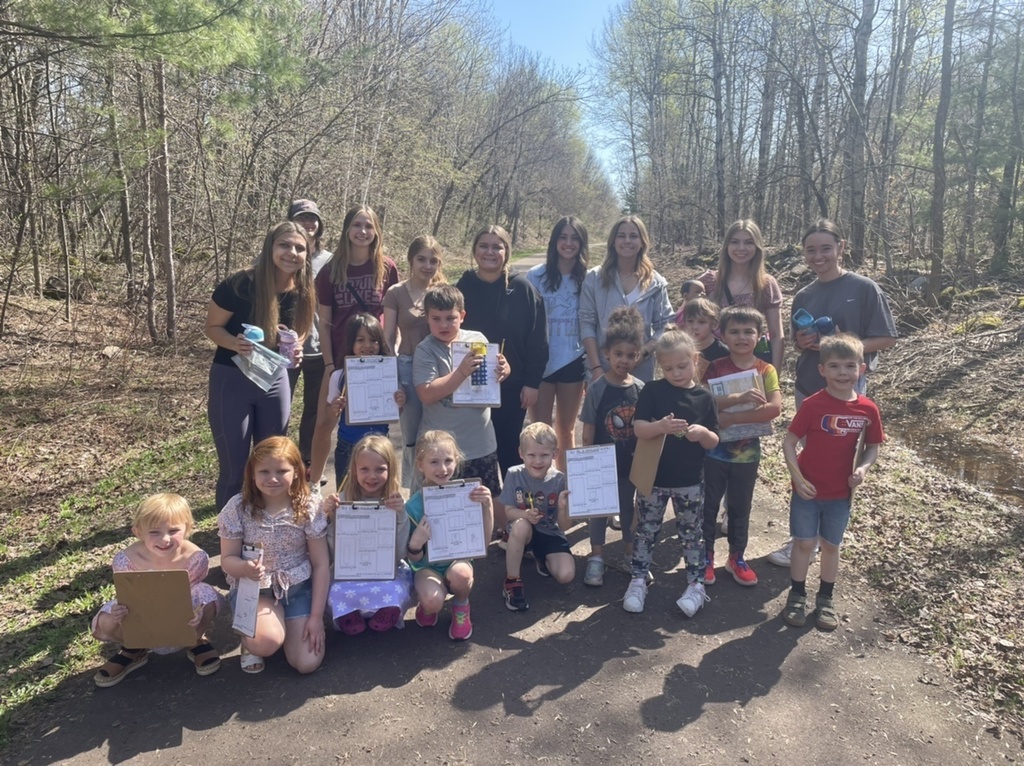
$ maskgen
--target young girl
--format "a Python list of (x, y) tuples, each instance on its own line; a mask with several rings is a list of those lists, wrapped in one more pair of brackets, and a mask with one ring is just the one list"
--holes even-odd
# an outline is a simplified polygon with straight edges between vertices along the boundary
[[(241, 669), (248, 673), (259, 673), (265, 668), (265, 659), (283, 646), (288, 663), (301, 673), (311, 673), (321, 665), (324, 652), (324, 631), (323, 618), (330, 577), (326, 539), (327, 519), (322, 512), (320, 497), (311, 495), (298, 447), (286, 437), (271, 437), (256, 445), (246, 466), (242, 492), (230, 499), (217, 518), (221, 543), (221, 566), (231, 587), (233, 602), (239, 579), (246, 578), (260, 581), (260, 593), (255, 637), (242, 637)], [(251, 560), (242, 557), (243, 547), (261, 547), (262, 557)]]
[(396, 536), (396, 577), (390, 581), (336, 581), (331, 585), (328, 600), (332, 621), (338, 630), (348, 635), (363, 633), (367, 626), (376, 631), (385, 631), (393, 627), (403, 627), (402, 616), (411, 603), (412, 571), (403, 559), (410, 526), (400, 488), (396, 454), (389, 438), (379, 434), (367, 434), (354, 446), (348, 472), (338, 494), (329, 496), (324, 502), (325, 512), (332, 517), (341, 502), (381, 501), (397, 515)]
[[(638, 361), (643, 344), (643, 319), (634, 307), (616, 307), (609, 316), (602, 352), (610, 368), (589, 386), (580, 416), (583, 425), (582, 442), (584, 446), (599, 444), (615, 444), (618, 476), (620, 518), (627, 568), (631, 565), (633, 546), (632, 524), (634, 513), (635, 489), (629, 478), (636, 442), (633, 426), (634, 412), (643, 383), (631, 374)], [(591, 552), (585, 569), (584, 584), (592, 586), (602, 586), (605, 567), (603, 556), (607, 525), (605, 516), (589, 520)]]
[[(388, 289), (399, 281), (397, 267), (384, 253), (381, 227), (376, 213), (369, 206), (358, 206), (349, 210), (343, 221), (341, 238), (329, 263), (319, 272), (315, 281), (318, 319), (321, 330), (321, 347), (325, 363), (325, 375), (320, 394), (322, 403), (327, 403), (329, 379), (334, 370), (342, 367), (345, 354), (346, 328), (350, 319), (359, 312), (369, 313), (379, 321), (383, 313), (383, 298)], [(329, 406), (318, 407), (318, 416), (313, 438), (310, 472), (310, 480), (318, 485), (329, 452), (331, 431), (337, 424), (337, 416)]]
[(777, 370), (781, 370), (784, 352), (784, 338), (781, 319), (782, 293), (776, 280), (766, 272), (764, 257), (765, 250), (762, 235), (756, 222), (750, 219), (743, 219), (734, 222), (726, 232), (719, 255), (719, 263), (716, 271), (709, 270), (697, 277), (707, 289), (707, 297), (722, 309), (735, 305), (751, 306), (762, 312), (766, 316), (769, 347), (763, 350), (759, 347), (757, 354), (763, 361), (770, 362)]
[[(353, 448), (358, 441), (368, 434), (373, 433), (388, 435), (389, 424), (349, 425), (341, 415), (347, 404), (344, 382), (344, 367), (333, 371), (330, 382), (330, 392), (339, 391), (337, 396), (329, 400), (334, 419), (338, 422), (338, 430), (334, 461), (336, 482), (339, 488), (348, 468)], [(391, 350), (385, 338), (383, 329), (379, 321), (369, 314), (361, 313), (352, 317), (347, 328), (346, 356), (391, 356)], [(405, 393), (400, 387), (392, 396), (400, 408), (407, 402)], [(324, 466), (318, 466), (321, 473)]]
[(575, 435), (575, 418), (580, 406), (586, 374), (579, 322), (579, 297), (589, 258), (587, 231), (581, 222), (572, 216), (563, 216), (554, 226), (548, 244), (546, 262), (530, 269), (526, 277), (544, 300), (547, 319), (548, 359), (535, 404), (530, 413), (531, 422), (544, 422), (555, 427), (559, 446), (557, 462), (559, 470), (565, 471), (565, 450), (573, 448)]
[[(203, 582), (209, 570), (209, 556), (188, 539), (194, 527), (192, 512), (186, 500), (177, 494), (164, 493), (150, 496), (139, 505), (133, 517), (132, 532), (139, 539), (113, 557), (113, 572), (130, 572), (160, 570), (186, 570), (189, 577), (194, 615), (188, 624), (196, 631), (196, 643), (187, 653), (198, 675), (206, 677), (220, 668), (220, 655), (204, 636), (220, 609), (221, 597), (213, 587)], [(120, 651), (99, 669), (93, 679), (98, 687), (108, 687), (117, 684), (129, 674), (147, 663), (149, 650), (161, 654), (177, 651), (179, 647), (150, 649), (123, 647), (122, 623), (129, 609), (113, 600), (104, 604), (92, 622), (92, 634), (96, 639), (122, 644)]]
[[(419, 602), (415, 616), (417, 624), (423, 628), (436, 625), (448, 591), (454, 596), (449, 637), (454, 640), (467, 640), (472, 634), (469, 599), (474, 577), (473, 564), (468, 560), (449, 561), (430, 561), (423, 547), (430, 541), (431, 531), (429, 521), (425, 518), (422, 490), (411, 496), (405, 507), (414, 528), (409, 538), (406, 554), (413, 571), (416, 596)], [(444, 486), (459, 470), (462, 456), (451, 434), (445, 431), (432, 430), (424, 433), (417, 442), (416, 469), (421, 473), (423, 486)], [(472, 501), (481, 503), (485, 530), (493, 529), (493, 509), (490, 489), (480, 484), (468, 495)]]
[(686, 568), (687, 588), (676, 603), (688, 617), (692, 617), (707, 600), (704, 587), (703, 500), (702, 484), (704, 453), (719, 444), (716, 403), (708, 391), (696, 385), (695, 372), (698, 355), (692, 339), (683, 331), (671, 326), (655, 344), (655, 355), (663, 373), (663, 378), (646, 384), (639, 395), (633, 426), (638, 439), (665, 438), (651, 494), (639, 497), (638, 518), (631, 569), (632, 578), (624, 597), (623, 606), (626, 611), (636, 613), (643, 611), (647, 590), (646, 580), (667, 502), (671, 498)]
[(409, 274), (407, 279), (389, 289), (384, 298), (384, 326), (387, 345), (394, 350), (397, 346), (399, 381), (406, 396), (406, 403), (401, 412), (401, 428), (405, 446), (402, 463), (402, 485), (410, 488), (414, 470), (415, 445), (422, 417), (422, 407), (413, 383), (413, 354), (417, 345), (430, 334), (422, 301), (429, 286), (445, 282), (442, 266), (444, 252), (439, 242), (431, 235), (422, 235), (413, 240), (408, 249)]

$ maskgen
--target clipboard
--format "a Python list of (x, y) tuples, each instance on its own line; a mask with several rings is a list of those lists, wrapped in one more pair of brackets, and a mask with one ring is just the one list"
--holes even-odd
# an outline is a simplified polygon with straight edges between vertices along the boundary
[(570, 449), (565, 452), (566, 464), (567, 486), (569, 493), (569, 503), (568, 514), (570, 518), (579, 519), (614, 515), (619, 512), (618, 485), (619, 480), (617, 467), (616, 448), (614, 444), (603, 444)]
[(498, 365), (499, 345), (482, 341), (454, 341), (451, 345), (453, 370), (457, 369), (462, 360), (472, 353), (478, 353), (485, 348), (484, 362), (470, 377), (462, 382), (452, 395), (452, 407), (476, 407), (480, 408), (501, 406), (501, 384), (497, 381), (496, 372)]
[(339, 504), (335, 514), (334, 551), (334, 579), (340, 581), (393, 580), (397, 575), (397, 514), (385, 505), (375, 501), (359, 501)]
[[(240, 578), (236, 584), (236, 588), (232, 628), (237, 632), (250, 638), (254, 637), (257, 622), (260, 584), (258, 580), (247, 578)], [(241, 552), (241, 559), (248, 561), (261, 559), (263, 554), (262, 544), (248, 545), (243, 544)]]
[(129, 611), (122, 623), (124, 642), (127, 646), (151, 648), (158, 647), (190, 647), (196, 643), (196, 630), (187, 624), (194, 616), (188, 572), (184, 570), (156, 570), (136, 572), (114, 572), (113, 578), (118, 603), (127, 607)]
[(428, 559), (433, 562), (486, 557), (489, 538), (485, 529), (482, 504), (469, 500), (468, 494), (481, 483), (479, 478), (465, 478), (451, 481), (443, 486), (426, 486), (422, 488), (424, 507), (424, 517), (430, 521), (431, 537), (427, 544)]
[(394, 401), (394, 395), (399, 389), (397, 362), (397, 356), (369, 356), (361, 357), (349, 356), (344, 359), (346, 398), (345, 420), (348, 425), (365, 425), (397, 422), (400, 416), (398, 404)]
[(665, 433), (654, 438), (648, 439), (637, 438), (629, 479), (641, 494), (645, 496), (650, 495), (653, 489), (659, 463), (665, 440)]

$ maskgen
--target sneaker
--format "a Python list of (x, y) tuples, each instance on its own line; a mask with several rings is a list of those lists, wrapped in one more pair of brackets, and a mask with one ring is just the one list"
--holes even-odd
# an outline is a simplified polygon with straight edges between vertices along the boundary
[[(781, 567), (789, 567), (791, 563), (791, 557), (793, 542), (791, 538), (779, 549), (768, 554), (767, 559), (771, 564)], [(816, 546), (809, 563), (814, 563), (817, 559), (819, 548)]]
[(745, 561), (741, 553), (731, 553), (725, 564), (726, 571), (730, 572), (737, 583), (746, 586), (753, 586), (757, 584), (758, 580), (757, 576)]
[(823, 597), (819, 594), (816, 598), (816, 606), (815, 615), (817, 628), (824, 631), (834, 631), (838, 626), (838, 621), (832, 598)]
[(783, 619), (788, 625), (800, 628), (806, 624), (806, 616), (805, 612), (806, 604), (806, 595), (798, 594), (791, 589), (787, 598), (786, 604), (782, 613)]
[(623, 599), (623, 607), (625, 611), (632, 613), (642, 613), (643, 611), (648, 588), (644, 581), (639, 578), (630, 581)]
[(452, 604), (452, 620), (449, 631), (449, 637), (453, 640), (465, 640), (471, 637), (473, 630), (472, 623), (470, 617), (470, 606), (468, 603), (463, 605)]
[(603, 585), (603, 576), (605, 569), (605, 565), (601, 557), (596, 556), (588, 558), (584, 578), (584, 584), (590, 586), (598, 587)]
[(686, 590), (676, 603), (687, 617), (693, 617), (710, 599), (706, 594), (704, 585), (697, 582), (689, 584)]
[[(625, 555), (623, 561), (623, 565), (625, 573), (631, 576), (632, 570), (632, 555)], [(648, 586), (652, 585), (655, 580), (653, 573), (652, 573), (649, 568), (645, 576), (645, 581)]]
[(620, 515), (616, 514), (609, 518), (609, 525), (611, 529), (616, 530), (621, 530), (621, 520)]
[(714, 558), (713, 554), (708, 554), (705, 569), (705, 575), (704, 579), (705, 585), (711, 585), (715, 584), (716, 580)]
[(506, 608), (511, 611), (524, 611), (528, 610), (529, 606), (525, 596), (523, 583), (521, 579), (510, 581), (506, 579), (503, 588), (503, 592)]
[(546, 565), (545, 561), (540, 558), (536, 558), (535, 563), (537, 571), (541, 576), (546, 577), (551, 577), (551, 574)]
[(427, 615), (422, 606), (423, 605), (418, 605), (415, 612), (415, 621), (418, 626), (425, 628), (432, 627), (436, 625), (438, 621), (438, 613)]

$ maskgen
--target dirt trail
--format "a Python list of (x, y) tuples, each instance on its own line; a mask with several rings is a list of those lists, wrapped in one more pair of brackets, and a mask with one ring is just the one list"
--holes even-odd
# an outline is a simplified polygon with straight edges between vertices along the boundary
[[(966, 710), (943, 672), (883, 636), (888, 620), (864, 581), (852, 573), (836, 590), (842, 625), (835, 633), (788, 629), (778, 617), (789, 584), (788, 571), (769, 566), (763, 557), (784, 540), (787, 496), (757, 487), (748, 559), (761, 579), (756, 588), (742, 588), (722, 571), (706, 608), (688, 621), (673, 604), (683, 587), (675, 537), (661, 540), (656, 553), (655, 582), (642, 615), (625, 614), (620, 605), (628, 576), (610, 569), (602, 589), (584, 587), (580, 571), (574, 584), (563, 588), (523, 567), (530, 612), (508, 613), (500, 596), (504, 559), (496, 546), (478, 566), (473, 600), (474, 636), (462, 645), (447, 640), (447, 610), (437, 628), (421, 629), (408, 617), (406, 629), (352, 638), (329, 633), (324, 667), (310, 677), (298, 677), (276, 656), (261, 676), (245, 676), (237, 664), (237, 640), (222, 623), (214, 639), (227, 657), (219, 674), (196, 678), (183, 654), (154, 658), (115, 689), (95, 689), (88, 673), (67, 681), (45, 713), (17, 733), (4, 763), (291, 763), (554, 764), (647, 763), (876, 764), (990, 764), (1020, 762), (1019, 743), (988, 734), (983, 721)], [(579, 567), (588, 548), (584, 526), (570, 532)], [(612, 531), (607, 560), (621, 560), (621, 544)]]

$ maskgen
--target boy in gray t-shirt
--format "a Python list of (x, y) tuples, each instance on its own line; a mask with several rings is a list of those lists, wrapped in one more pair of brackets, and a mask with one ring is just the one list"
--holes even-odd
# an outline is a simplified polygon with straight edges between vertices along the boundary
[(558, 451), (556, 434), (551, 426), (541, 422), (528, 424), (521, 433), (519, 453), (524, 462), (508, 470), (501, 493), (495, 503), (496, 513), (499, 507), (507, 515), (509, 535), (506, 552), (506, 578), (503, 591), (507, 609), (514, 611), (524, 611), (528, 608), (521, 577), (521, 562), (526, 549), (533, 553), (539, 574), (563, 584), (572, 582), (575, 576), (575, 564), (565, 532), (571, 524), (568, 514), (568, 497), (566, 475), (552, 466)]
[[(413, 362), (413, 382), (424, 408), (419, 433), (441, 429), (452, 434), (465, 458), (462, 476), (479, 478), (495, 497), (500, 491), (500, 479), (496, 451), (496, 439), (488, 407), (452, 407), (452, 393), (483, 363), (483, 357), (469, 354), (454, 368), (451, 344), (455, 341), (488, 341), (480, 332), (461, 330), (461, 322), (465, 315), (463, 295), (454, 286), (443, 284), (430, 288), (424, 296), (424, 306), (431, 334), (415, 348)], [(508, 377), (510, 368), (503, 355), (499, 354), (496, 375), (499, 382)]]

